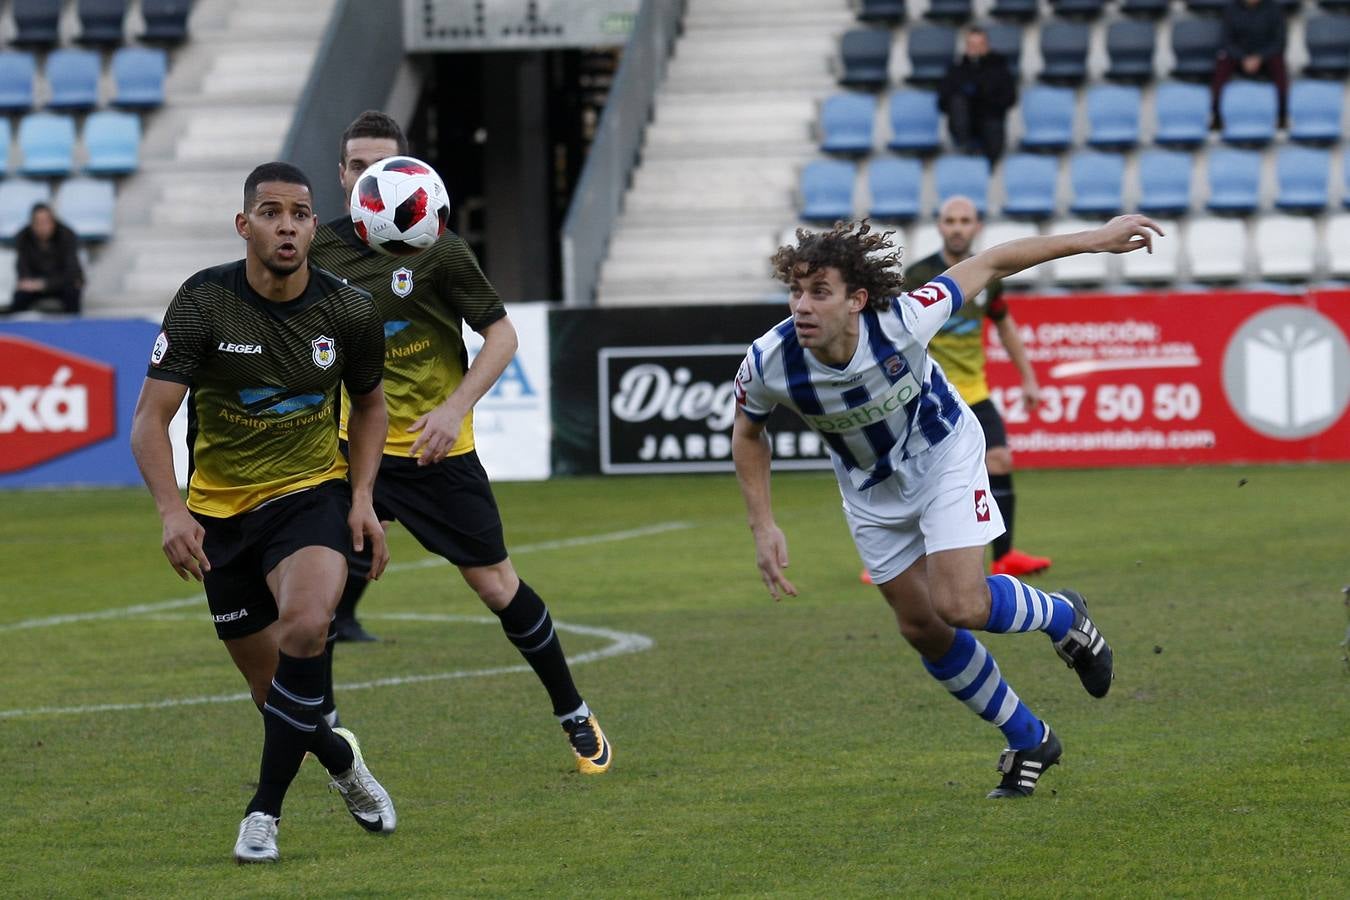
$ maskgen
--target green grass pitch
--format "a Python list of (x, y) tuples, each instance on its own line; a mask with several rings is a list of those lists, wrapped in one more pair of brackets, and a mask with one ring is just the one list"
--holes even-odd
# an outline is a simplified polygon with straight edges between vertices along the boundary
[(241, 694), (244, 684), (215, 640), (196, 586), (178, 581), (163, 560), (152, 502), (141, 490), (0, 493), (0, 761), (8, 818), (0, 849), (1, 895), (14, 896), (856, 896), (1342, 896), (1350, 826), (1350, 678), (1340, 658), (1346, 618), (1340, 587), (1350, 581), (1350, 466), (1019, 473), (1019, 546), (1056, 558), (1041, 586), (1083, 590), (1116, 653), (1117, 680), (1107, 699), (1093, 702), (1039, 634), (986, 637), (1011, 685), (1061, 733), (1066, 755), (1029, 802), (986, 802), (1002, 739), (927, 677), (874, 590), (862, 586), (830, 476), (779, 474), (773, 488), (801, 596), (775, 605), (761, 586), (732, 476), (587, 479), (497, 486), (515, 562), (564, 624), (603, 631), (562, 631), (568, 654), (636, 648), (575, 666), (576, 680), (615, 744), (615, 769), (599, 779), (579, 776), (541, 688), (458, 577), (396, 528), (390, 537), (396, 568), (367, 594), (362, 618), (383, 642), (338, 649), (339, 708), (399, 807), (399, 832), (384, 840), (359, 830), (313, 760), (305, 764), (286, 802), (277, 867), (237, 867), (229, 860), (235, 832), (256, 775), (260, 720), (246, 700), (162, 705)]

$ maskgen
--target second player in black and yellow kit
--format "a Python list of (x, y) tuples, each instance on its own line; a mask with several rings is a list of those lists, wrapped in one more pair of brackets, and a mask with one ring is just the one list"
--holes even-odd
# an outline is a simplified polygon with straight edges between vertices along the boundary
[[(595, 775), (609, 770), (613, 752), (594, 715), (577, 690), (548, 609), (537, 593), (517, 575), (507, 552), (502, 525), (489, 481), (474, 449), (472, 408), (492, 387), (516, 353), (516, 332), (497, 294), (464, 241), (449, 231), (420, 255), (393, 258), (377, 254), (357, 238), (347, 216), (320, 226), (313, 250), (314, 261), (369, 292), (380, 310), (386, 338), (384, 386), (389, 408), (389, 431), (375, 488), (375, 508), (381, 519), (401, 522), (424, 547), (456, 565), (466, 582), (499, 618), (507, 637), (536, 672), (568, 737), (580, 772)], [(407, 141), (398, 123), (383, 113), (368, 111), (352, 122), (340, 139), (339, 177), (348, 198), (362, 171), (384, 158), (407, 153)], [(464, 323), (483, 335), (484, 345), (470, 366), (461, 333)], [(338, 612), (351, 614), (366, 582), (353, 576)]]
[[(329, 621), (347, 577), (347, 555), (367, 548), (372, 576), (379, 576), (387, 561), (382, 528), (372, 506), (371, 492), (386, 425), (382, 387), (384, 332), (370, 295), (309, 264), (307, 254), (315, 229), (308, 180), (289, 164), (272, 163), (257, 168), (244, 184), (244, 208), (235, 225), (246, 242), (245, 259), (198, 272), (184, 283), (164, 316), (133, 422), (132, 448), (164, 522), (164, 552), (179, 575), (203, 580), (214, 625), (263, 713), (264, 739), (258, 786), (240, 828), (233, 855), (240, 863), (277, 860), (276, 833), (284, 796), (308, 751), (328, 769), (358, 824), (374, 833), (392, 833), (397, 822), (391, 800), (366, 767), (354, 735), (326, 724), (320, 710), (326, 682), (324, 646)], [(186, 504), (179, 495), (167, 426), (187, 395), (191, 468)], [(342, 386), (352, 397), (350, 466), (338, 449), (337, 404)]]

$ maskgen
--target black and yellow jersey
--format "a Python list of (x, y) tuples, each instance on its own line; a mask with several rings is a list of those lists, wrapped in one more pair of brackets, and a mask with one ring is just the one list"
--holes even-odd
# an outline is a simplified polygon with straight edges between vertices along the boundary
[(368, 294), (311, 265), (307, 289), (295, 300), (283, 303), (266, 300), (247, 284), (244, 260), (200, 271), (183, 284), (169, 307), (152, 352), (148, 377), (188, 385), (190, 475), (187, 505), (192, 511), (217, 518), (242, 514), (271, 499), (346, 475), (346, 462), (338, 450), (337, 409), (339, 384), (358, 396), (377, 387), (382, 375), (383, 339), (379, 314)]
[[(977, 296), (966, 300), (955, 314), (951, 316), (930, 342), (929, 351), (969, 406), (989, 398), (990, 392), (986, 377), (986, 360), (984, 348), (983, 321), (986, 317), (995, 322), (1002, 320), (1008, 312), (1001, 281), (995, 279)], [(904, 281), (907, 289), (924, 285), (949, 268), (940, 251), (904, 267)]]
[[(462, 380), (469, 364), (461, 330), (464, 322), (478, 332), (507, 315), (503, 305), (463, 239), (447, 230), (431, 248), (413, 256), (393, 258), (376, 253), (359, 239), (347, 217), (320, 225), (309, 255), (315, 264), (328, 269), (371, 294), (383, 319), (386, 344), (384, 382), (390, 424), (384, 453), (407, 458), (418, 434), (408, 432), (409, 425), (444, 401)], [(474, 449), (471, 411), (466, 417), (457, 440), (448, 455), (460, 455)], [(348, 406), (344, 401), (342, 416), (342, 435), (345, 439)]]

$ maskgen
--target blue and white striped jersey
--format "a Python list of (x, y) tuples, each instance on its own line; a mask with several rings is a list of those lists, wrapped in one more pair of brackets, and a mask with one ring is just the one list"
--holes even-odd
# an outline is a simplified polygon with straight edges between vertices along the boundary
[(790, 317), (753, 343), (737, 375), (736, 392), (739, 408), (754, 421), (765, 421), (779, 403), (790, 408), (821, 435), (857, 490), (866, 489), (893, 475), (896, 464), (936, 445), (955, 430), (964, 412), (962, 402), (926, 349), (930, 340), (964, 301), (959, 286), (944, 274), (914, 291), (894, 297), (889, 310), (879, 313), (868, 306), (860, 315), (858, 346), (851, 361), (841, 369), (819, 361), (799, 343)]

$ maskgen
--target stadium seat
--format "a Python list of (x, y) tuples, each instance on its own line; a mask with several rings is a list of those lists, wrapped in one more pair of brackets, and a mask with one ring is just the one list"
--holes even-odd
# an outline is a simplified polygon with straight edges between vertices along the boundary
[(1223, 12), (1224, 8), (1230, 4), (1231, 0), (1185, 0), (1185, 5), (1189, 11), (1201, 15), (1219, 15)]
[(1277, 193), (1275, 203), (1276, 208), (1289, 212), (1322, 212), (1328, 204), (1328, 191), (1331, 157), (1329, 151), (1301, 146), (1285, 146), (1278, 151), (1276, 158)]
[(923, 183), (922, 164), (914, 158), (884, 157), (874, 157), (868, 165), (868, 181), (871, 199), (869, 215), (874, 218), (886, 221), (905, 222), (916, 218), (920, 212), (921, 187)]
[[(1053, 270), (1053, 281), (1058, 284), (1085, 285), (1097, 285), (1111, 280), (1117, 268), (1116, 262), (1118, 258), (1115, 254), (1103, 253), (1088, 253), (1061, 258), (1054, 261)], [(1056, 220), (1048, 231), (1053, 234), (1079, 232), (1099, 227), (1104, 222), (1096, 218)]]
[(121, 45), (124, 40), (124, 20), (127, 10), (128, 0), (78, 0), (77, 11), (80, 23), (80, 33), (78, 39), (81, 43), (93, 45)]
[(1309, 58), (1303, 70), (1304, 75), (1332, 78), (1343, 78), (1350, 73), (1350, 15), (1318, 15), (1308, 18), (1305, 27), (1305, 36)]
[[(9, 149), (12, 139), (12, 128), (7, 117), (0, 116), (0, 152), (0, 178), (6, 177), (9, 173)], [(0, 301), (4, 296), (0, 295)]]
[(908, 53), (912, 69), (907, 79), (913, 84), (934, 85), (940, 81), (954, 60), (956, 45), (956, 30), (950, 26), (933, 24), (921, 24), (908, 29)]
[(1216, 19), (1181, 19), (1172, 24), (1171, 41), (1175, 62), (1172, 74), (1176, 78), (1207, 81), (1211, 78), (1222, 38), (1222, 24)]
[(1179, 280), (1181, 272), (1182, 231), (1179, 222), (1173, 220), (1155, 219), (1162, 231), (1162, 236), (1153, 236), (1153, 253), (1138, 251), (1122, 254), (1120, 258), (1122, 279), (1133, 282), (1171, 284)]
[(1124, 156), (1117, 154), (1082, 151), (1071, 155), (1069, 168), (1071, 189), (1070, 211), (1077, 216), (1107, 218), (1119, 214), (1123, 206)]
[(853, 195), (857, 169), (853, 163), (837, 160), (816, 160), (809, 163), (802, 172), (800, 186), (803, 203), (799, 213), (801, 219), (808, 222), (830, 224), (837, 220), (851, 218), (853, 214)]
[(54, 46), (60, 41), (59, 24), (63, 0), (13, 0), (11, 10), (17, 32), (11, 41), (16, 45), (40, 47), (45, 48)]
[(915, 89), (898, 89), (890, 95), (888, 106), (891, 135), (887, 147), (898, 152), (925, 153), (937, 150), (940, 145), (940, 117), (937, 105), (937, 97), (934, 92)]
[(1154, 74), (1155, 28), (1153, 22), (1134, 20), (1118, 20), (1108, 26), (1106, 42), (1109, 64), (1106, 76), (1111, 79), (1129, 82), (1145, 82), (1152, 79)]
[(1075, 92), (1072, 88), (1041, 86), (1027, 88), (1021, 99), (1021, 107), (1023, 122), (1022, 149), (1052, 151), (1062, 150), (1072, 144), (1075, 102)]
[(100, 175), (115, 175), (128, 174), (138, 169), (141, 129), (139, 117), (135, 114), (111, 110), (103, 110), (92, 113), (86, 118), (83, 128), (83, 139), (87, 156), (87, 160), (84, 171), (89, 174)]
[(1186, 230), (1185, 244), (1190, 264), (1191, 277), (1201, 282), (1235, 282), (1244, 278), (1247, 270), (1247, 231), (1245, 222), (1240, 219), (1203, 217), (1191, 220)]
[(1319, 0), (1318, 4), (1320, 8), (1329, 12), (1346, 12), (1350, 11), (1350, 0)]
[(19, 171), (28, 176), (64, 176), (72, 171), (75, 140), (74, 119), (69, 115), (40, 112), (25, 115), (20, 121), (18, 133), (20, 156)]
[(982, 24), (987, 35), (991, 51), (996, 52), (1004, 57), (1014, 78), (1019, 79), (1021, 74), (1022, 29), (1019, 25), (1011, 23), (994, 22)]
[(1157, 125), (1154, 140), (1158, 145), (1188, 148), (1202, 145), (1208, 138), (1208, 123), (1210, 115), (1210, 93), (1207, 87), (1197, 84), (1178, 82), (1165, 82), (1159, 86), (1155, 94), (1155, 110)]
[(1055, 15), (1066, 18), (1095, 18), (1101, 14), (1105, 5), (1105, 0), (1049, 0)]
[(1346, 208), (1350, 208), (1350, 147), (1347, 147), (1341, 157), (1343, 183), (1342, 203)]
[(873, 129), (877, 105), (875, 95), (847, 92), (828, 97), (823, 104), (821, 114), (822, 139), (820, 149), (826, 152), (857, 155), (869, 153), (872, 148)]
[(58, 49), (48, 54), (45, 65), (45, 76), (50, 88), (51, 94), (47, 104), (48, 108), (66, 110), (87, 110), (99, 105), (99, 82), (101, 74), (101, 59), (97, 52), (85, 49)]
[(28, 224), (32, 207), (35, 203), (51, 201), (51, 192), (47, 183), (23, 178), (9, 178), (0, 183), (0, 241), (12, 242), (18, 231)]
[(27, 51), (2, 51), (0, 55), (0, 113), (27, 112), (34, 107), (36, 68), (35, 56)]
[(906, 18), (907, 12), (905, 0), (859, 0), (855, 14), (856, 19), (863, 22), (900, 23)]
[(964, 195), (972, 200), (981, 216), (987, 213), (990, 168), (988, 160), (982, 156), (958, 155), (943, 155), (938, 158), (934, 167), (936, 189), (939, 204), (956, 195)]
[(188, 19), (192, 6), (192, 0), (141, 0), (140, 7), (145, 26), (141, 36), (143, 40), (150, 42), (181, 43), (188, 38)]
[(164, 103), (164, 85), (167, 67), (167, 57), (163, 49), (124, 47), (114, 52), (111, 62), (111, 72), (114, 85), (112, 104), (119, 107), (137, 109), (147, 109), (157, 107)]
[(1152, 217), (1185, 215), (1190, 210), (1193, 161), (1192, 155), (1164, 150), (1149, 150), (1141, 154), (1139, 160), (1139, 172), (1140, 194), (1138, 205), (1139, 211)]
[(848, 30), (842, 37), (840, 48), (840, 72), (838, 83), (843, 86), (874, 89), (885, 85), (888, 79), (888, 70), (891, 41), (890, 30), (867, 28)]
[(955, 23), (965, 22), (971, 17), (972, 9), (972, 0), (929, 0), (929, 5), (924, 15), (930, 19)]
[(1154, 19), (1160, 18), (1166, 14), (1171, 0), (1123, 0), (1120, 7), (1120, 11), (1127, 16)]
[(1129, 149), (1138, 143), (1141, 96), (1139, 87), (1104, 84), (1089, 89), (1086, 96), (1086, 111), (1088, 122), (1087, 145), (1098, 148)]
[(1073, 22), (1052, 22), (1041, 28), (1040, 45), (1043, 65), (1038, 78), (1054, 83), (1077, 84), (1082, 82), (1086, 76), (1086, 64), (1090, 26), (1085, 23)]
[(1264, 146), (1274, 139), (1276, 127), (1277, 109), (1277, 91), (1272, 83), (1245, 80), (1232, 80), (1224, 87), (1220, 100), (1220, 111), (1223, 122), (1222, 137), (1225, 142), (1250, 146)]
[[(981, 250), (1014, 240), (1037, 235), (1041, 232), (1035, 224), (1022, 222), (995, 222), (985, 226), (977, 238), (976, 247)], [(1050, 276), (1052, 263), (1048, 263), (1023, 270), (1003, 279), (1003, 284), (1024, 287), (1033, 285)]]
[(107, 180), (82, 177), (74, 177), (63, 180), (57, 189), (54, 201), (58, 217), (72, 229), (82, 241), (103, 241), (111, 237), (114, 226), (115, 194), (113, 182)]
[(1333, 81), (1310, 79), (1301, 79), (1292, 83), (1289, 100), (1290, 127), (1289, 138), (1294, 141), (1313, 144), (1334, 143), (1340, 138), (1341, 131), (1344, 85)]
[(1005, 196), (1002, 211), (1005, 216), (1044, 219), (1055, 214), (1058, 178), (1058, 158), (1052, 155), (1020, 153), (1008, 156), (1003, 163), (1002, 174)]
[(1256, 151), (1220, 148), (1209, 153), (1208, 166), (1209, 195), (1207, 205), (1211, 211), (1228, 213), (1247, 214), (1254, 212), (1258, 208), (1261, 165), (1261, 154)]
[(1301, 280), (1310, 278), (1315, 271), (1317, 246), (1316, 231), (1313, 220), (1305, 217), (1269, 215), (1257, 219), (1254, 244), (1257, 270), (1260, 277), (1276, 280)]
[(1338, 214), (1329, 217), (1326, 222), (1325, 245), (1327, 271), (1331, 276), (1350, 279), (1350, 215)]
[(1038, 0), (995, 0), (994, 4), (990, 11), (992, 16), (1002, 19), (1007, 19), (1022, 22), (1028, 22), (1035, 19), (1038, 14)]

